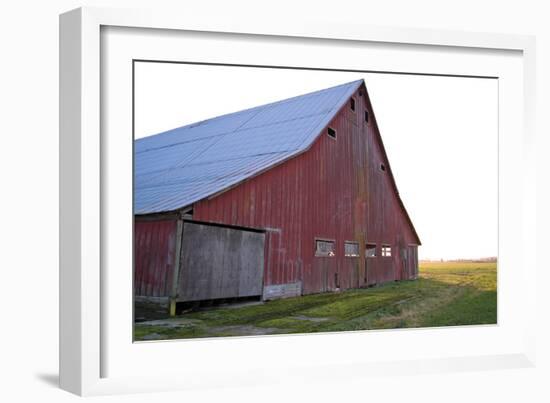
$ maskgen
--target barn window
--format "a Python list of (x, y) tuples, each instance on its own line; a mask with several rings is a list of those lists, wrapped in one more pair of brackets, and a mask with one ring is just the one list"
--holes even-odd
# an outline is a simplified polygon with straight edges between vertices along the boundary
[(369, 121), (369, 116), (368, 111), (365, 110), (364, 115), (365, 122), (368, 123)]
[(336, 139), (336, 130), (330, 127), (328, 127), (327, 132), (328, 136), (334, 139)]
[(355, 111), (355, 100), (356, 99), (352, 98), (350, 100), (350, 107), (352, 111)]
[(376, 257), (376, 244), (367, 244), (366, 247), (366, 257)]
[(358, 257), (359, 255), (359, 244), (355, 242), (348, 242), (346, 241), (344, 245), (345, 247), (345, 256), (348, 257)]
[(384, 257), (391, 257), (391, 246), (387, 245), (383, 245), (381, 251), (381, 255)]
[(334, 241), (324, 240), (316, 240), (316, 243), (315, 256), (326, 256), (331, 257), (335, 256), (335, 243)]

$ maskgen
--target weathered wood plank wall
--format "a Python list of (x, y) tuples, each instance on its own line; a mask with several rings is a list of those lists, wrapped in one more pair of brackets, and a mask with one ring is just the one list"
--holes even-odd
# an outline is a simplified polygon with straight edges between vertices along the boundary
[(264, 240), (264, 233), (190, 222), (185, 222), (183, 228), (182, 254), (177, 301), (197, 301), (239, 297), (260, 296), (263, 290)]

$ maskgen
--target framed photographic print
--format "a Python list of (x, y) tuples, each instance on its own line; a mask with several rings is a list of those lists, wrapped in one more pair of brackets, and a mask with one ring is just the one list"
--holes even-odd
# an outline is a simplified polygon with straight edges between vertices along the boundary
[[(496, 266), (497, 244), (498, 80), (494, 77), (438, 76), (231, 65), (210, 65), (167, 61), (135, 60), (133, 65), (134, 117), (134, 341), (242, 335), (278, 334), (497, 323)], [(285, 98), (282, 91), (300, 95)], [(322, 88), (308, 93), (308, 88)]]
[[(534, 185), (529, 178), (532, 148), (533, 39), (522, 36), (380, 28), (312, 23), (284, 27), (249, 21), (235, 27), (229, 22), (122, 10), (80, 9), (61, 15), (61, 149), (60, 379), (62, 387), (80, 395), (162, 390), (267, 382), (273, 377), (287, 382), (298, 373), (313, 379), (350, 374), (408, 373), (422, 370), (499, 368), (529, 366), (533, 357), (532, 322), (523, 314), (533, 302), (534, 257), (528, 252), (534, 225)], [(517, 170), (518, 154), (524, 167)]]

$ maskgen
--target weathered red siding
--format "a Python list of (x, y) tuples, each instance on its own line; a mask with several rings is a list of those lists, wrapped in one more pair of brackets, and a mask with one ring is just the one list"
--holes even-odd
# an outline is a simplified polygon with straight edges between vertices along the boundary
[[(404, 266), (401, 250), (409, 244), (418, 244), (418, 240), (397, 195), (366, 91), (364, 87), (353, 95), (357, 104), (354, 112), (347, 103), (328, 126), (337, 130), (337, 140), (332, 139), (324, 132), (306, 152), (253, 178), (215, 197), (195, 203), (193, 217), (196, 220), (267, 229), (267, 250), (264, 279), (265, 285), (284, 284), (302, 281), (304, 294), (332, 290), (338, 285), (343, 289), (411, 277)], [(315, 238), (336, 240), (336, 257), (315, 257)], [(344, 257), (344, 241), (356, 241), (360, 247), (360, 257)], [(377, 257), (368, 259), (368, 271), (365, 267), (365, 242), (377, 244)], [(380, 257), (380, 246), (387, 243), (392, 246), (392, 257)], [(365, 123), (364, 110), (369, 111), (369, 124)], [(386, 171), (380, 171), (380, 162), (385, 163)]]
[(168, 220), (140, 221), (136, 220), (134, 225), (134, 248), (135, 252), (134, 266), (134, 295), (154, 297), (168, 297), (170, 294), (174, 267), (176, 228), (176, 220)]
[[(419, 244), (418, 240), (398, 197), (389, 162), (384, 149), (382, 140), (375, 120), (373, 120), (368, 137), (368, 186), (367, 243), (377, 244), (377, 258), (368, 258), (367, 263), (369, 272), (368, 284), (375, 284), (389, 281), (413, 278), (405, 264), (404, 254), (409, 244)], [(381, 247), (384, 243), (392, 246), (392, 257), (381, 257)], [(369, 100), (367, 100), (368, 110), (372, 109)], [(385, 166), (385, 171), (381, 169), (381, 164)]]

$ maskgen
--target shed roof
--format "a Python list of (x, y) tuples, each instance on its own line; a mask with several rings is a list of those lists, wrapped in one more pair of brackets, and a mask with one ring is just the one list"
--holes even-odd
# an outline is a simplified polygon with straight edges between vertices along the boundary
[(185, 207), (228, 188), (308, 149), (313, 142), (355, 91), (363, 84), (363, 79), (349, 83), (191, 124), (145, 138), (135, 140), (134, 149), (134, 214), (146, 214), (172, 211)]

